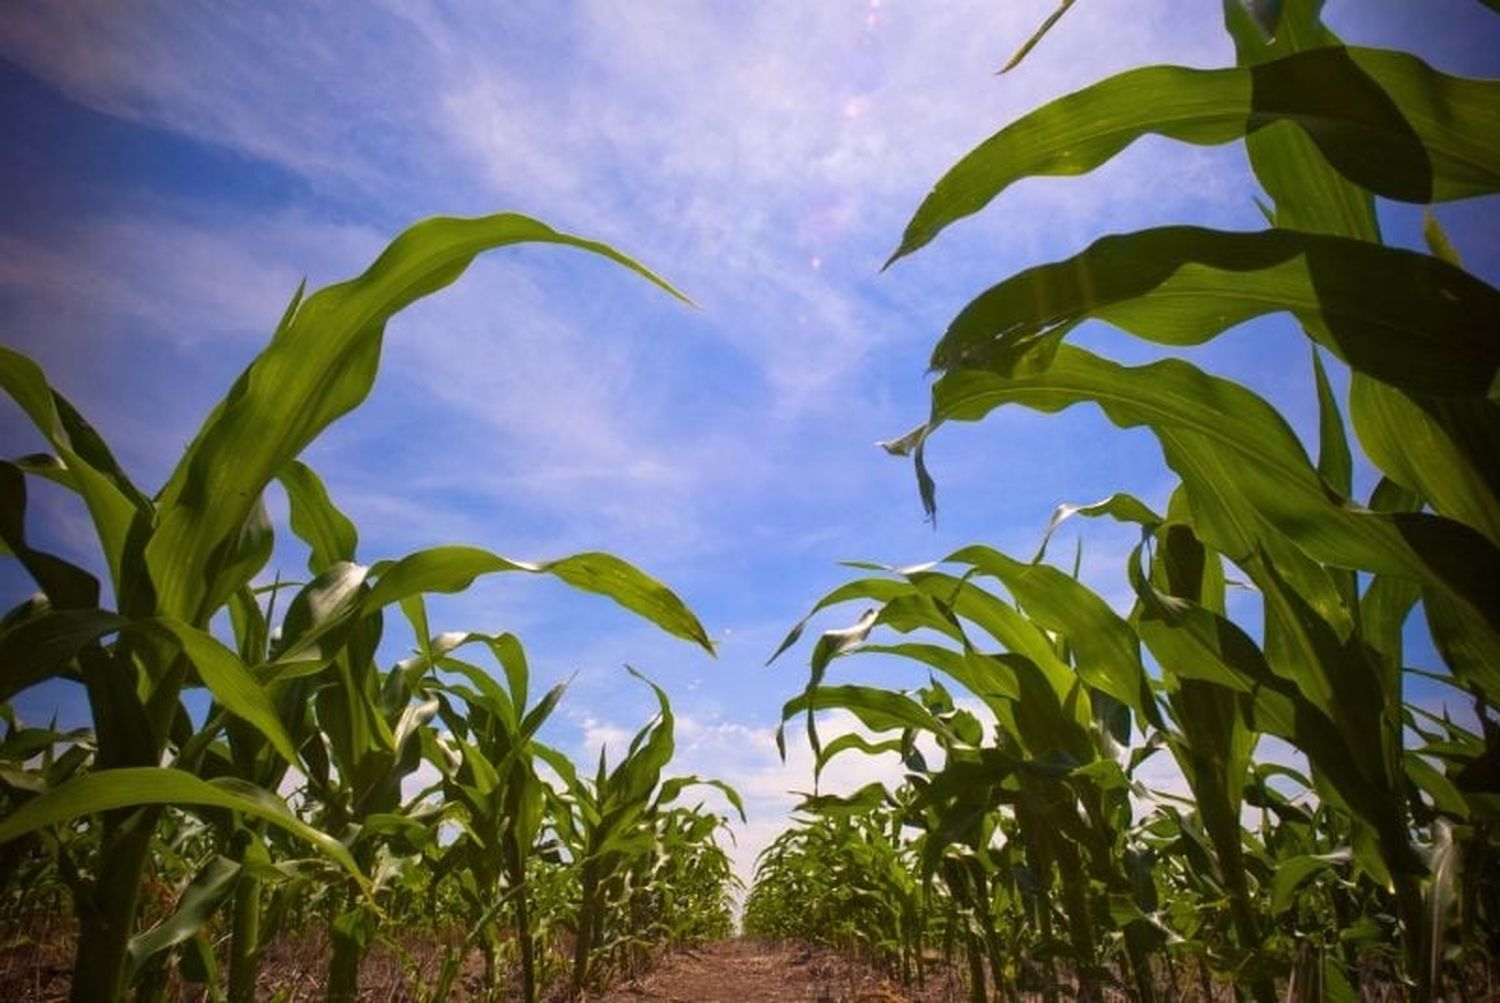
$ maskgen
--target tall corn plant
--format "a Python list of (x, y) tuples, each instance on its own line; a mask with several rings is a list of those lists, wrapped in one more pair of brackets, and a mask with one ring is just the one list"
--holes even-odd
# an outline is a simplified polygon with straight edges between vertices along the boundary
[[(269, 344), (211, 412), (163, 489), (149, 497), (128, 478), (98, 433), (27, 357), (0, 349), (0, 383), (44, 437), (52, 453), (0, 464), (0, 540), (36, 581), (42, 596), (10, 614), (0, 637), (0, 701), (50, 678), (70, 678), (85, 687), (96, 737), (95, 768), (18, 802), (0, 823), (0, 844), (85, 816), (97, 818), (98, 846), (73, 888), (80, 935), (72, 988), (76, 1000), (114, 999), (125, 991), (130, 937), (135, 932), (141, 883), (163, 807), (222, 809), (289, 832), (310, 843), (368, 889), (368, 879), (350, 847), (294, 816), (275, 792), (235, 776), (203, 776), (207, 748), (232, 721), (283, 763), (301, 768), (303, 751), (277, 710), (290, 682), (317, 677), (335, 694), (322, 702), (359, 701), (359, 684), (345, 673), (364, 671), (369, 637), (383, 609), (425, 592), (461, 590), (477, 575), (503, 571), (546, 573), (611, 598), (676, 635), (710, 647), (701, 625), (670, 591), (608, 554), (583, 554), (548, 563), (524, 563), (472, 548), (439, 548), (365, 568), (349, 560), (352, 543), (337, 523), (308, 526), (327, 565), (305, 592), (306, 633), (267, 662), (255, 665), (210, 634), (209, 623), (227, 606), (248, 617), (245, 590), (271, 554), (272, 530), (261, 498), (273, 478), (297, 475), (294, 460), (329, 424), (361, 403), (374, 383), (386, 322), (407, 305), (454, 282), (480, 252), (523, 242), (558, 243), (602, 254), (680, 296), (654, 274), (605, 245), (564, 234), (523, 216), (506, 214), (472, 219), (434, 218), (407, 229), (361, 276), (306, 296), (298, 290)], [(91, 573), (31, 546), (26, 535), (26, 477), (45, 477), (78, 494), (90, 513), (115, 608), (103, 606), (101, 584)], [(203, 687), (215, 705), (203, 728), (193, 721), (181, 699), (184, 690)], [(375, 743), (394, 753), (377, 724)]]
[[(1274, 203), (1268, 231), (1238, 234), (1174, 226), (1104, 238), (1072, 259), (1023, 271), (985, 292), (957, 316), (936, 347), (932, 419), (892, 450), (915, 451), (925, 503), (934, 501), (919, 446), (945, 420), (976, 420), (1008, 402), (1048, 412), (1092, 401), (1117, 425), (1148, 427), (1182, 482), (1181, 519), (1152, 530), (1166, 572), (1139, 586), (1141, 635), (1162, 665), (1182, 732), (1175, 744), (1229, 876), (1232, 902), (1241, 902), (1235, 808), (1248, 740), (1237, 721), (1286, 737), (1310, 758), (1318, 793), (1352, 816), (1358, 865), (1397, 894), (1411, 975), (1430, 990), (1443, 926), (1431, 907), (1445, 873), (1425, 866), (1406, 824), (1413, 760), (1404, 751), (1400, 624), (1418, 603), (1452, 679), (1493, 705), (1500, 684), (1497, 527), (1500, 424), (1493, 398), (1500, 352), (1490, 334), (1500, 317), (1500, 293), (1460, 268), (1440, 239), (1433, 255), (1381, 246), (1372, 195), (1421, 204), (1491, 194), (1500, 182), (1500, 84), (1446, 76), (1406, 53), (1343, 46), (1318, 19), (1318, 2), (1287, 2), (1267, 25), (1232, 0), (1224, 8), (1240, 65), (1217, 71), (1155, 66), (1122, 74), (1050, 104), (1003, 129), (953, 167), (918, 209), (893, 259), (912, 252), (1028, 175), (1086, 173), (1147, 132), (1201, 145), (1243, 139), (1257, 177)], [(1095, 318), (1162, 345), (1191, 345), (1266, 312), (1291, 312), (1313, 343), (1322, 418), (1316, 464), (1277, 413), (1246, 389), (1177, 360), (1126, 368), (1065, 343), (1071, 329)], [(1350, 449), (1317, 352), (1327, 351), (1351, 368), (1350, 415), (1365, 454), (1389, 479), (1365, 505), (1350, 498)], [(1233, 561), (1264, 597), (1264, 652), (1225, 619), (1204, 549)], [(1236, 905), (1237, 927), (1246, 943), (1259, 939), (1248, 910)], [(1373, 576), (1361, 591), (1354, 572)]]
[[(822, 685), (829, 657), (855, 650), (887, 650), (946, 673), (986, 700), (1023, 753), (1058, 704), (1086, 731), (1088, 704), (1118, 703), (1173, 753), (1193, 792), (1193, 814), (1179, 830), (1227, 903), (1227, 928), (1211, 934), (1224, 972), (1268, 999), (1277, 973), (1302, 994), (1309, 983), (1267, 942), (1297, 883), (1349, 856), (1362, 886), (1389, 896), (1405, 948), (1404, 970), (1422, 996), (1437, 989), (1457, 878), (1453, 832), (1462, 832), (1478, 874), (1493, 851), (1492, 781), (1482, 779), (1475, 739), (1429, 733), (1421, 750), (1406, 749), (1402, 733), (1415, 719), (1403, 696), (1402, 623), (1420, 605), (1452, 683), (1473, 693), (1487, 734), (1499, 680), (1497, 505), (1496, 324), (1500, 293), (1466, 272), (1431, 221), (1431, 255), (1381, 246), (1372, 196), (1422, 203), (1491, 194), (1500, 180), (1500, 84), (1451, 77), (1404, 53), (1345, 47), (1321, 24), (1314, 1), (1246, 7), (1227, 0), (1224, 13), (1240, 65), (1215, 71), (1156, 66), (1128, 72), (1047, 105), (1003, 129), (956, 165), (920, 206), (892, 260), (913, 252), (1026, 176), (1084, 174), (1148, 132), (1202, 145), (1242, 139), (1268, 196), (1271, 228), (1254, 234), (1172, 227), (1107, 237), (1072, 258), (1012, 275), (968, 304), (935, 347), (932, 418), (887, 449), (914, 456), (924, 505), (935, 504), (922, 446), (945, 421), (979, 419), (1007, 403), (1049, 412), (1093, 402), (1116, 424), (1150, 429), (1181, 484), (1164, 518), (1128, 496), (1066, 511), (1139, 523), (1144, 540), (1126, 569), (1138, 601), (1124, 620), (1053, 568), (971, 548), (949, 557), (973, 569), (939, 594), (910, 572), (906, 583), (863, 579), (831, 594), (819, 606), (856, 597), (881, 604), (851, 629), (826, 634), (814, 651), (811, 683), (786, 714), (843, 705), (872, 727), (938, 730), (919, 702), (866, 688)], [(1165, 346), (1199, 344), (1256, 315), (1290, 312), (1311, 339), (1321, 422), (1316, 462), (1274, 408), (1242, 386), (1177, 360), (1126, 367), (1066, 343), (1076, 325), (1094, 318)], [(1281, 736), (1309, 758), (1312, 789), (1349, 846), (1271, 860), (1238, 825), (1259, 733)], [(1351, 498), (1353, 456), (1320, 353), (1327, 352), (1351, 368), (1350, 416), (1364, 452), (1386, 477), (1366, 503)], [(1260, 642), (1225, 615), (1223, 558), (1262, 594)], [(950, 644), (865, 645), (865, 635), (880, 623), (902, 631), (925, 627)], [(974, 573), (997, 577), (1012, 598), (981, 610), (965, 594)], [(1146, 904), (1110, 892), (1110, 910), (1147, 945)], [(1058, 766), (1099, 782), (1118, 768), (1104, 758), (1090, 766), (1079, 741)], [(1057, 827), (1062, 838), (1101, 862), (1110, 848), (1084, 829)], [(1061, 689), (994, 681), (996, 663), (1059, 682)], [(993, 655), (968, 641), (962, 622), (979, 623), (1003, 648)], [(989, 763), (987, 784), (1005, 786), (1015, 752)], [(1088, 970), (1094, 949), (1076, 925), (1072, 960)], [(1157, 684), (1140, 671), (1143, 642), (1162, 671)], [(1027, 854), (1055, 866), (1066, 862), (1032, 839)], [(1024, 844), (1029, 810), (1014, 805)], [(1334, 984), (1350, 970), (1323, 966)], [(1088, 900), (1073, 894), (1068, 919)]]

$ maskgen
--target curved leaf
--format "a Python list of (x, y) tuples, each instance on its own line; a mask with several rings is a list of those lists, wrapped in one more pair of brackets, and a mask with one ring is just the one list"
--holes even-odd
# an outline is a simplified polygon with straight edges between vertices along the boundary
[(656, 801), (657, 805), (666, 805), (675, 800), (686, 787), (698, 785), (713, 787), (721, 792), (735, 809), (743, 822), (748, 821), (742, 798), (732, 786), (721, 780), (700, 778), (694, 775), (679, 777), (674, 777), (662, 782)]
[(381, 562), (371, 570), (379, 576), (376, 584), (364, 601), (363, 612), (369, 613), (418, 593), (431, 592), (449, 593), (463, 590), (479, 575), (513, 571), (550, 574), (579, 589), (606, 596), (677, 637), (690, 640), (712, 653), (713, 645), (701, 623), (669, 588), (616, 556), (597, 552), (583, 553), (552, 561), (534, 562), (517, 561), (477, 548), (451, 545), (417, 552), (395, 562)]
[(256, 728), (288, 763), (295, 766), (299, 762), (295, 745), (286, 731), (271, 695), (257, 680), (235, 653), (209, 634), (172, 618), (163, 617), (131, 625), (131, 629), (165, 632), (178, 644), (216, 700), (231, 712)]
[(1139, 651), (1139, 642), (1133, 630), (1098, 595), (1057, 568), (1044, 564), (1023, 564), (990, 547), (977, 545), (959, 549), (942, 562), (965, 564), (1002, 582), (1035, 625), (1066, 637), (1075, 654), (1077, 674), (1089, 684), (1126, 704), (1142, 719), (1159, 727), (1161, 722)]
[(521, 242), (547, 242), (574, 246), (612, 259), (680, 297), (669, 285), (636, 262), (605, 245), (556, 231), (537, 221), (514, 213), (467, 219), (434, 217), (401, 233), (362, 276), (321, 290), (291, 308), (269, 346), (256, 358), (209, 417), (159, 497), (157, 530), (145, 550), (161, 612), (197, 624), (212, 611), (214, 595), (231, 593), (241, 582), (222, 583), (216, 554), (235, 533), (267, 484), (333, 421), (359, 404), (373, 386), (386, 321), (411, 303), (456, 281), (481, 252)]
[(0, 703), (30, 686), (64, 672), (71, 661), (83, 647), (121, 629), (129, 622), (114, 613), (96, 609), (53, 609), (44, 606), (37, 613), (9, 624), (0, 634)]
[(945, 725), (918, 702), (897, 693), (875, 687), (855, 685), (822, 686), (793, 698), (784, 705), (782, 713), (783, 722), (799, 713), (833, 709), (848, 709), (864, 726), (876, 732), (909, 728), (928, 731), (940, 735), (948, 733)]
[(1349, 364), (1395, 386), (1433, 395), (1484, 397), (1500, 391), (1500, 344), (1490, 333), (1500, 328), (1500, 292), (1462, 270), (1427, 255), (1346, 238), (1282, 230), (1241, 233), (1177, 226), (1104, 237), (1073, 258), (1028, 269), (985, 291), (959, 313), (933, 351), (933, 368), (992, 367), (999, 361), (1009, 362), (1041, 337), (1084, 319), (1100, 319), (1153, 342), (1177, 346), (1199, 344), (1252, 317), (1284, 311), (1293, 313), (1312, 337)]
[(1107, 516), (1117, 521), (1140, 525), (1145, 530), (1149, 530), (1162, 523), (1162, 518), (1141, 500), (1127, 493), (1118, 492), (1096, 503), (1082, 504), (1063, 503), (1057, 507), (1050, 518), (1033, 563), (1040, 563), (1045, 555), (1047, 545), (1056, 531), (1064, 521), (1076, 515), (1091, 518)]
[(126, 539), (138, 515), (150, 512), (150, 504), (126, 477), (100, 436), (66, 400), (50, 387), (40, 366), (24, 355), (0, 345), (0, 388), (13, 398), (55, 450), (70, 474), (70, 484), (82, 497), (88, 509), (117, 593), (125, 589)]
[(1210, 376), (1181, 360), (1167, 360), (1139, 367), (1124, 367), (1064, 344), (1047, 370), (1013, 378), (976, 369), (947, 373), (933, 388), (933, 427), (945, 420), (977, 420), (1005, 403), (1016, 403), (1049, 413), (1092, 400), (1117, 426), (1149, 426), (1192, 497), (1198, 533), (1206, 544), (1240, 562), (1247, 559), (1272, 528), (1314, 559), (1337, 567), (1397, 575), (1460, 595), (1492, 636), (1500, 622), (1500, 603), (1492, 584), (1500, 579), (1500, 550), (1465, 525), (1423, 513), (1373, 512), (1330, 494), (1286, 422), (1263, 400), (1237, 384)]
[(1442, 201), (1494, 192), (1500, 184), (1500, 82), (1452, 77), (1403, 52), (1327, 45), (1252, 66), (1205, 70), (1160, 65), (1127, 71), (1056, 100), (1008, 125), (959, 161), (935, 186), (909, 223), (891, 262), (922, 247), (951, 223), (979, 211), (1015, 181), (1031, 176), (1076, 176), (1102, 165), (1143, 135), (1153, 134), (1200, 145), (1222, 145), (1278, 122), (1296, 122), (1340, 173), (1380, 195), (1408, 202)]
[(1326, 854), (1295, 856), (1278, 862), (1272, 879), (1270, 901), (1272, 914), (1278, 915), (1290, 909), (1295, 903), (1295, 896), (1299, 887), (1314, 875), (1325, 870), (1330, 870), (1348, 863), (1353, 858), (1350, 851), (1344, 850)]
[(147, 805), (181, 806), (190, 805), (224, 808), (264, 820), (309, 843), (345, 869), (368, 891), (368, 883), (347, 849), (339, 841), (299, 820), (279, 798), (253, 785), (229, 777), (206, 781), (184, 771), (162, 767), (132, 767), (94, 771), (72, 780), (25, 803), (0, 822), (0, 845), (42, 828), (92, 814)]
[(290, 505), (290, 521), (293, 532), (309, 545), (308, 569), (316, 576), (340, 561), (354, 562), (358, 540), (357, 528), (332, 502), (322, 481), (312, 469), (299, 461), (293, 460), (282, 469), (278, 477), (287, 493)]
[(17, 558), (41, 589), (50, 605), (60, 608), (87, 609), (98, 605), (100, 594), (99, 582), (85, 570), (55, 555), (31, 547), (27, 540), (25, 521), (27, 502), (25, 478), (20, 467), (0, 459), (0, 542), (8, 554)]

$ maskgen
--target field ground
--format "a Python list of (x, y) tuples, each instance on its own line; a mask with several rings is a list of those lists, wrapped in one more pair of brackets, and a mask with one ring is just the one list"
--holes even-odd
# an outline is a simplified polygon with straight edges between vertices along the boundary
[(740, 940), (714, 942), (697, 949), (676, 951), (646, 976), (617, 986), (602, 995), (588, 997), (590, 1003), (768, 1003), (784, 1001), (815, 1001), (819, 1003), (898, 1003), (903, 1000), (942, 1003), (966, 999), (962, 986), (944, 977), (929, 979), (923, 991), (907, 990), (874, 970), (829, 950), (796, 944), (772, 944)]
[[(760, 1003), (804, 1001), (822, 1003), (957, 1003), (967, 998), (960, 984), (941, 974), (929, 978), (923, 991), (907, 990), (870, 967), (825, 948), (734, 940), (668, 952), (649, 973), (585, 998), (585, 1003), (647, 1003), (653, 1001), (688, 1003)], [(37, 925), (27, 936), (13, 936), (0, 946), (0, 1000), (61, 1002), (67, 1000), (73, 945), (68, 920)], [(262, 963), (259, 997), (289, 1003), (311, 1003), (322, 999), (322, 977), (328, 946), (318, 930), (304, 937), (279, 939), (268, 948)], [(361, 970), (360, 999), (372, 1003), (406, 1003), (416, 998), (410, 988), (413, 977), (430, 986), (440, 965), (439, 951), (423, 939), (408, 944), (401, 959), (385, 946), (373, 948)], [(457, 1001), (476, 999), (478, 958), (461, 975), (452, 998)], [(174, 984), (168, 996), (183, 1001), (202, 999), (199, 987)], [(549, 1002), (567, 998), (561, 983), (543, 994)]]

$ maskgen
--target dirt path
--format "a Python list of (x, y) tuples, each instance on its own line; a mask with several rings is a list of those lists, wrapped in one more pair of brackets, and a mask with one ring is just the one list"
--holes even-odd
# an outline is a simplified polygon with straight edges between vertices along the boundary
[(722, 941), (672, 955), (650, 974), (590, 999), (591, 1003), (643, 1003), (647, 1001), (672, 1001), (676, 1003), (774, 1003), (785, 1001), (812, 1001), (816, 1003), (901, 1003), (908, 1000), (935, 1003), (964, 999), (960, 987), (943, 980), (932, 980), (921, 994), (904, 992), (899, 984), (862, 965), (822, 949), (741, 941)]

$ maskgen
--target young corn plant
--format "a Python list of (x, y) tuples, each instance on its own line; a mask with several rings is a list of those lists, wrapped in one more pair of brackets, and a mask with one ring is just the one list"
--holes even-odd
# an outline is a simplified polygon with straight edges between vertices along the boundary
[(574, 994), (580, 993), (608, 968), (629, 957), (635, 931), (630, 927), (631, 911), (641, 898), (658, 892), (662, 878), (653, 865), (663, 847), (662, 823), (671, 817), (667, 809), (687, 787), (701, 784), (719, 788), (744, 821), (744, 806), (738, 793), (722, 781), (691, 776), (663, 779), (661, 774), (673, 755), (675, 719), (666, 692), (631, 668), (630, 672), (649, 684), (658, 701), (659, 715), (634, 735), (619, 765), (609, 770), (606, 748), (601, 748), (596, 775), (591, 781), (581, 778), (569, 760), (540, 745), (536, 753), (558, 776), (566, 787), (555, 799), (553, 825), (579, 876), (579, 895), (574, 916), (574, 950), (571, 981)]
[[(486, 991), (499, 993), (496, 954), (501, 944), (496, 909), (505, 903), (520, 961), (521, 998), (529, 1003), (537, 998), (536, 936), (529, 876), (546, 820), (547, 788), (537, 771), (536, 733), (560, 701), (567, 684), (555, 686), (533, 707), (527, 708), (530, 672), (523, 649), (513, 634), (494, 637), (448, 635), (431, 645), (438, 666), (462, 679), (441, 685), (436, 696), (440, 717), (449, 730), (436, 739), (443, 800), (461, 809), (454, 817), (460, 833), (445, 849), (431, 876), (434, 883), (447, 873), (459, 874), (469, 938), (478, 941), (484, 954)], [(489, 671), (452, 654), (471, 642), (485, 646), (502, 669), (507, 684), (503, 688)], [(450, 963), (445, 978), (458, 974), (456, 964)]]
[[(702, 626), (670, 591), (623, 561), (598, 553), (543, 563), (517, 562), (471, 547), (436, 548), (365, 568), (351, 561), (353, 543), (336, 520), (308, 525), (320, 571), (288, 613), (302, 628), (265, 662), (252, 663), (261, 646), (244, 643), (258, 628), (247, 590), (270, 556), (273, 531), (261, 498), (276, 477), (300, 479), (295, 457), (330, 424), (362, 402), (374, 382), (386, 322), (407, 305), (454, 282), (478, 253), (522, 242), (562, 243), (608, 257), (680, 297), (657, 276), (605, 245), (563, 234), (527, 217), (505, 213), (478, 219), (431, 219), (406, 230), (361, 276), (306, 296), (298, 290), (269, 343), (209, 416), (164, 487), (151, 497), (130, 481), (100, 436), (29, 358), (0, 348), (0, 385), (34, 424), (52, 452), (0, 463), (0, 541), (35, 579), (41, 595), (7, 615), (0, 637), (0, 702), (46, 680), (61, 678), (83, 685), (95, 732), (92, 769), (16, 798), (0, 823), (0, 845), (88, 819), (94, 849), (73, 890), (80, 935), (71, 991), (78, 1000), (118, 999), (127, 987), (142, 884), (166, 807), (236, 812), (254, 841), (256, 826), (273, 826), (295, 835), (343, 868), (367, 897), (369, 853), (340, 841), (355, 816), (333, 812), (328, 832), (297, 818), (277, 792), (237, 774), (219, 775), (210, 748), (232, 728), (245, 730), (240, 767), (261, 776), (257, 756), (313, 774), (305, 753), (321, 743), (295, 740), (279, 708), (301, 684), (315, 689), (319, 727), (341, 718), (350, 747), (335, 750), (348, 804), (390, 802), (376, 767), (402, 757), (392, 725), (409, 712), (397, 699), (383, 717), (368, 669), (383, 609), (425, 593), (464, 589), (477, 575), (505, 571), (550, 574), (581, 589), (606, 595), (671, 633), (710, 648)], [(89, 513), (109, 589), (87, 571), (29, 545), (26, 532), (27, 477), (45, 477), (78, 494)], [(237, 652), (211, 634), (210, 623), (226, 607), (245, 625)], [(200, 687), (214, 700), (206, 721), (196, 721), (181, 698)]]

